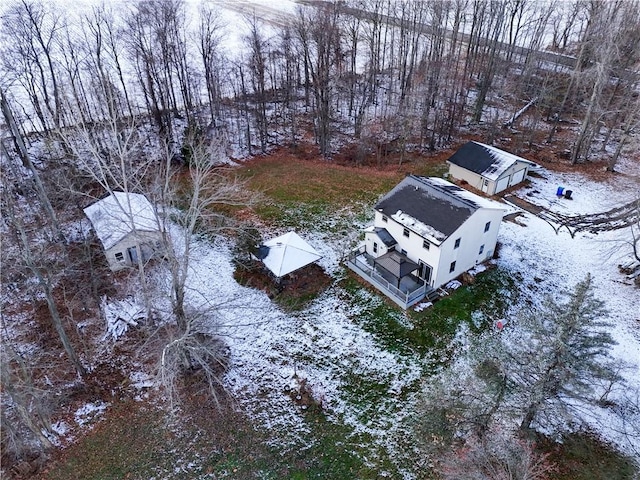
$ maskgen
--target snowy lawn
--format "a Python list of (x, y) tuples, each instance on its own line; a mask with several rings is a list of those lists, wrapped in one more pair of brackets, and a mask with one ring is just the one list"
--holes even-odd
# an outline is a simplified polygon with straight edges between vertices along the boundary
[[(618, 271), (617, 264), (630, 253), (629, 247), (621, 244), (620, 239), (630, 238), (629, 229), (594, 234), (580, 232), (573, 239), (565, 229), (557, 235), (545, 221), (527, 213), (518, 219), (524, 226), (509, 222), (502, 223), (499, 240), (503, 243), (498, 264), (513, 273), (514, 277), (519, 279), (524, 296), (523, 300), (537, 301), (546, 295), (556, 296), (564, 289), (570, 290), (590, 273), (596, 298), (604, 301), (609, 314), (608, 320), (614, 325), (610, 332), (617, 343), (612, 352), (622, 368), (621, 373), (629, 384), (623, 388), (617, 388), (609, 399), (615, 402), (637, 394), (640, 384), (640, 293), (636, 287), (624, 282), (624, 276)], [(544, 171), (544, 179), (534, 178), (529, 186), (522, 189), (515, 194), (532, 202), (563, 214), (599, 213), (629, 202), (640, 195), (640, 182), (635, 175), (613, 176), (605, 182), (596, 182), (582, 175)], [(628, 424), (623, 424), (612, 409), (601, 408), (596, 410), (590, 409), (587, 415), (590, 426), (629, 455), (638, 457), (640, 453), (640, 412), (627, 412)], [(573, 200), (555, 197), (557, 185), (573, 190)]]
[[(422, 475), (406, 449), (408, 419), (419, 401), (422, 379), (438, 371), (472, 336), (492, 328), (505, 312), (526, 308), (527, 303), (572, 287), (591, 272), (596, 296), (605, 301), (614, 325), (612, 334), (618, 343), (612, 354), (628, 367), (622, 372), (631, 388), (614, 391), (609, 399), (618, 400), (640, 387), (640, 347), (638, 289), (623, 283), (615, 262), (607, 256), (612, 244), (607, 241), (623, 233), (618, 231), (597, 235), (580, 233), (574, 238), (564, 231), (557, 235), (547, 223), (529, 214), (519, 217), (521, 225), (504, 221), (499, 236), (502, 246), (496, 267), (480, 274), (472, 286), (451, 285), (450, 296), (420, 311), (403, 312), (388, 303), (381, 294), (364, 287), (339, 264), (367, 220), (360, 207), (340, 206), (329, 218), (303, 204), (297, 207), (301, 213), (297, 232), (323, 256), (319, 262), (333, 283), (307, 306), (295, 312), (284, 311), (263, 292), (239, 285), (233, 278), (232, 247), (227, 241), (196, 240), (188, 284), (188, 304), (197, 309), (211, 308), (211, 330), (223, 336), (231, 351), (230, 365), (223, 382), (256, 431), (261, 447), (256, 457), (246, 458), (239, 451), (217, 451), (217, 445), (201, 432), (191, 438), (192, 430), (178, 429), (173, 433), (189, 446), (184, 450), (174, 445), (167, 456), (175, 466), (174, 471), (161, 465), (151, 468), (162, 478), (179, 478), (187, 473), (193, 478), (232, 478), (240, 471), (267, 478), (283, 478), (301, 472), (332, 478), (418, 478)], [(589, 425), (628, 454), (638, 455), (640, 441), (630, 429), (638, 419), (637, 412), (627, 412), (631, 423), (623, 424), (613, 410), (604, 408), (589, 411)], [(633, 178), (617, 186), (617, 197), (608, 196), (609, 204), (598, 203), (603, 191), (600, 184), (581, 177), (580, 190), (576, 189), (575, 212), (603, 211), (632, 196), (638, 190)], [(120, 304), (117, 309), (130, 315), (113, 315), (111, 336), (128, 335), (127, 328), (137, 328), (127, 320), (137, 321), (135, 304)], [(530, 188), (554, 198), (556, 185), (569, 183), (549, 172), (550, 180), (535, 179)], [(168, 285), (168, 274), (160, 264), (152, 281), (161, 291)], [(263, 229), (265, 239), (285, 232), (290, 226), (285, 223)], [(131, 380), (148, 388), (150, 379), (139, 372)], [(162, 311), (169, 312), (167, 300), (159, 297), (155, 305)], [(254, 435), (243, 430), (243, 442), (251, 442)], [(535, 194), (525, 198), (536, 202)], [(516, 194), (527, 195), (526, 188)], [(280, 219), (288, 216), (286, 208)], [(204, 455), (204, 449), (215, 449)]]
[[(327, 222), (324, 213), (301, 208), (310, 228), (297, 232), (323, 255), (320, 264), (335, 282), (307, 307), (294, 313), (283, 311), (262, 292), (238, 285), (233, 279), (231, 247), (224, 242), (198, 241), (189, 281), (192, 305), (217, 304), (214, 329), (224, 336), (231, 350), (231, 364), (223, 381), (259, 429), (268, 432), (269, 444), (286, 454), (316, 450), (334, 436), (340, 437), (342, 454), (356, 456), (359, 464), (377, 474), (414, 478), (417, 473), (393, 464), (395, 458), (401, 458), (395, 439), (415, 403), (421, 377), (435, 371), (458, 347), (453, 335), (472, 335), (491, 326), (509, 306), (516, 310), (544, 296), (573, 286), (591, 272), (597, 298), (605, 300), (615, 327), (612, 333), (618, 344), (612, 353), (629, 367), (622, 373), (632, 386), (639, 387), (640, 344), (638, 330), (638, 290), (622, 283), (615, 262), (606, 257), (611, 245), (605, 241), (621, 234), (617, 231), (597, 236), (582, 233), (573, 238), (564, 231), (557, 236), (549, 225), (528, 213), (519, 219), (523, 226), (504, 221), (500, 235), (502, 246), (496, 270), (482, 273), (488, 280), (455, 291), (453, 300), (445, 299), (429, 309), (428, 323), (422, 319), (423, 311), (406, 314), (387, 304), (379, 295), (348, 279), (339, 262), (355, 235), (344, 236), (345, 225), (363, 226), (362, 220), (346, 209)], [(591, 411), (590, 426), (631, 455), (640, 448), (639, 439), (621, 433), (625, 428), (609, 410)], [(576, 191), (575, 210), (567, 208), (564, 213), (602, 211), (616, 204), (616, 198), (608, 196), (608, 205), (599, 201), (603, 186), (580, 177), (580, 189)], [(557, 184), (565, 179), (554, 178), (534, 181), (530, 188), (553, 195)], [(291, 393), (302, 379), (314, 403), (302, 405)], [(618, 184), (619, 203), (633, 193), (632, 181), (624, 189)], [(611, 399), (620, 399), (624, 392), (616, 390)], [(267, 238), (283, 232), (276, 229)]]

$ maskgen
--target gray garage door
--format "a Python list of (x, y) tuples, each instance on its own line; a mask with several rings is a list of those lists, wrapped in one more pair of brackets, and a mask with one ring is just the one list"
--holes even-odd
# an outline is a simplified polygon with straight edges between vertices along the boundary
[(509, 184), (509, 176), (506, 176), (506, 177), (499, 179), (496, 185), (495, 193), (497, 193), (507, 188)]
[(520, 182), (524, 179), (526, 168), (523, 168), (513, 174), (510, 186), (514, 185)]

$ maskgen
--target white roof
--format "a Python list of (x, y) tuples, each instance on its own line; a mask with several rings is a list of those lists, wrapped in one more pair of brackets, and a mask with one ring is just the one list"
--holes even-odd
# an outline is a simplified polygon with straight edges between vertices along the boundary
[(159, 227), (154, 208), (144, 195), (132, 193), (118, 192), (112, 194), (98, 201), (84, 209), (84, 212), (91, 222), (98, 237), (106, 250), (112, 247), (128, 234), (134, 231), (158, 231)]
[(496, 180), (509, 168), (517, 162), (525, 163), (531, 165), (535, 165), (535, 163), (518, 156), (489, 145), (478, 142), (474, 142), (486, 149), (494, 161), (481, 175), (492, 180)]
[(263, 244), (267, 247), (269, 247), (269, 251), (263, 262), (276, 277), (281, 277), (318, 260), (321, 256), (318, 252), (293, 231), (268, 241)]

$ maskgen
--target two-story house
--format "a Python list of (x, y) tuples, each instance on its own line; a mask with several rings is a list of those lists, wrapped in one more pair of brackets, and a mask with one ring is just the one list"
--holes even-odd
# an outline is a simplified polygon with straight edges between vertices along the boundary
[(374, 225), (365, 230), (365, 244), (349, 261), (360, 269), (359, 274), (368, 269), (363, 276), (404, 308), (416, 303), (431, 290), (436, 289), (478, 264), (491, 258), (495, 250), (500, 224), (506, 208), (499, 203), (478, 196), (442, 179), (409, 175), (381, 199), (375, 207)]

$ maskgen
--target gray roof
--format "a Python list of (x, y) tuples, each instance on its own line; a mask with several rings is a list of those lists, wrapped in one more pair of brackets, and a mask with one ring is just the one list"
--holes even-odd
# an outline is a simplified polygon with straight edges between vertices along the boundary
[(399, 279), (409, 274), (419, 267), (417, 263), (411, 261), (404, 255), (397, 251), (393, 250), (375, 259), (375, 263), (391, 273), (395, 277)]
[(470, 141), (465, 144), (454, 154), (447, 161), (451, 163), (490, 179), (495, 180), (516, 162), (520, 162), (532, 165), (535, 163), (518, 156), (489, 145), (483, 144), (478, 142)]
[(384, 228), (376, 228), (375, 231), (376, 234), (386, 247), (391, 247), (397, 244), (397, 242), (393, 236)]
[(442, 241), (454, 232), (477, 210), (485, 205), (482, 199), (453, 184), (440, 179), (409, 175), (383, 198), (376, 206), (377, 210), (399, 222), (423, 237), (432, 237), (438, 241)]

